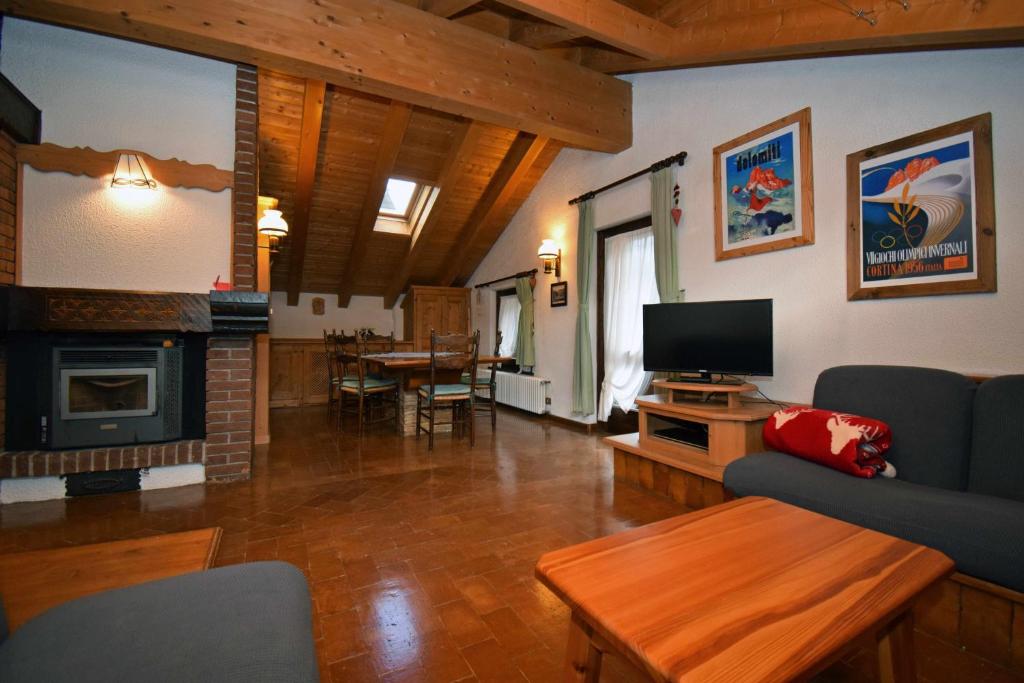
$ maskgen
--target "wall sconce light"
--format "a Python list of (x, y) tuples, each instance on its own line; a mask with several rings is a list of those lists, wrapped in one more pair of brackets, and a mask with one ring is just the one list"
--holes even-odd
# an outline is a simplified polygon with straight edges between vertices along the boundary
[(122, 187), (135, 187), (156, 189), (156, 182), (148, 176), (138, 154), (133, 152), (120, 152), (118, 158), (111, 183), (111, 188)]
[(556, 278), (560, 278), (561, 270), (561, 250), (552, 239), (544, 239), (541, 244), (538, 250), (538, 257), (542, 259), (544, 263), (544, 273), (549, 274), (554, 272)]
[(280, 252), (280, 241), (287, 237), (289, 229), (287, 222), (283, 219), (281, 210), (277, 210), (278, 199), (261, 196), (258, 199), (258, 205), (261, 210), (257, 226), (260, 234), (268, 237), (269, 243), (269, 250), (272, 256)]
[(277, 253), (279, 250), (279, 241), (288, 235), (288, 227), (287, 222), (283, 219), (281, 211), (274, 209), (265, 209), (262, 216), (258, 222), (258, 229), (260, 233), (268, 236), (270, 241), (270, 247), (271, 253)]

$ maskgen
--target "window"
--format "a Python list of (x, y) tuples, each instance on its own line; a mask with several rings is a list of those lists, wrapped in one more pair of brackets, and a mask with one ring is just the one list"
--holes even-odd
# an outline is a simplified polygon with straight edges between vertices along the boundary
[(413, 181), (395, 178), (389, 178), (374, 227), (374, 231), (410, 235), (415, 239), (423, 225), (437, 197), (438, 188)]
[(647, 389), (653, 374), (643, 371), (643, 331), (642, 308), (644, 304), (655, 303), (660, 301), (655, 276), (653, 236), (648, 219), (610, 230), (604, 235), (599, 235), (600, 280), (603, 297), (601, 321), (601, 345), (599, 373), (601, 381), (598, 420), (607, 421), (614, 407), (626, 412), (631, 410), (637, 397)]
[[(499, 356), (514, 356), (521, 306), (514, 288), (496, 291), (497, 313), (496, 317), (497, 325), (497, 330), (502, 336), (501, 344), (499, 348)], [(518, 370), (514, 361), (504, 364), (502, 368), (514, 371)]]
[(379, 214), (385, 216), (408, 218), (408, 211), (414, 197), (417, 193), (418, 187), (417, 183), (411, 181), (389, 178), (387, 184), (383, 200), (379, 210)]

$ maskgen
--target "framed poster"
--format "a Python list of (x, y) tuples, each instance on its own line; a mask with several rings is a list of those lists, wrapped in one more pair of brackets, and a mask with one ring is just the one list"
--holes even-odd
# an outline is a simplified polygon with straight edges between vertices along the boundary
[(987, 113), (850, 154), (847, 158), (848, 225), (847, 258), (848, 300), (996, 291), (995, 219), (991, 138), (991, 114)]
[(714, 148), (715, 234), (715, 260), (721, 260), (795, 247), (814, 243), (813, 184), (811, 145), (811, 110), (806, 108), (727, 142)]
[(551, 298), (550, 303), (551, 307), (558, 307), (567, 306), (568, 294), (568, 284), (566, 281), (551, 283)]

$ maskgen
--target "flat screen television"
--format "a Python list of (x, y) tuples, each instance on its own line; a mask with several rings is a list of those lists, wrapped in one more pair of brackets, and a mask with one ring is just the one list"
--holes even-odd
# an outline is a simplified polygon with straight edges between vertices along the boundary
[(712, 374), (759, 375), (773, 375), (772, 299), (712, 302), (653, 304), (643, 306), (643, 349), (645, 370), (690, 373), (698, 373), (703, 381), (710, 381)]

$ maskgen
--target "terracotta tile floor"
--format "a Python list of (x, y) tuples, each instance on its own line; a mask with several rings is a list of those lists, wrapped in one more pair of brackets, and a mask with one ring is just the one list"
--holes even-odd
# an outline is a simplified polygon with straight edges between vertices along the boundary
[[(433, 453), (428, 453), (425, 440), (401, 439), (378, 428), (362, 440), (329, 430), (322, 410), (275, 410), (272, 416), (273, 445), (258, 454), (251, 482), (0, 506), (0, 552), (112, 540), (216, 525), (225, 529), (217, 564), (273, 559), (291, 562), (308, 574), (314, 600), (314, 627), (323, 678), (328, 681), (558, 681), (568, 613), (564, 606), (532, 578), (535, 559), (545, 551), (687, 511), (669, 500), (613, 481), (610, 452), (596, 438), (514, 412), (501, 412), (497, 435), (482, 421), (475, 449), (442, 435)], [(922, 680), (991, 683), (1022, 680), (931, 638), (920, 637)], [(862, 652), (851, 656), (820, 677), (828, 681), (872, 680), (872, 658)], [(602, 681), (633, 681), (636, 676), (614, 659), (607, 663)]]

